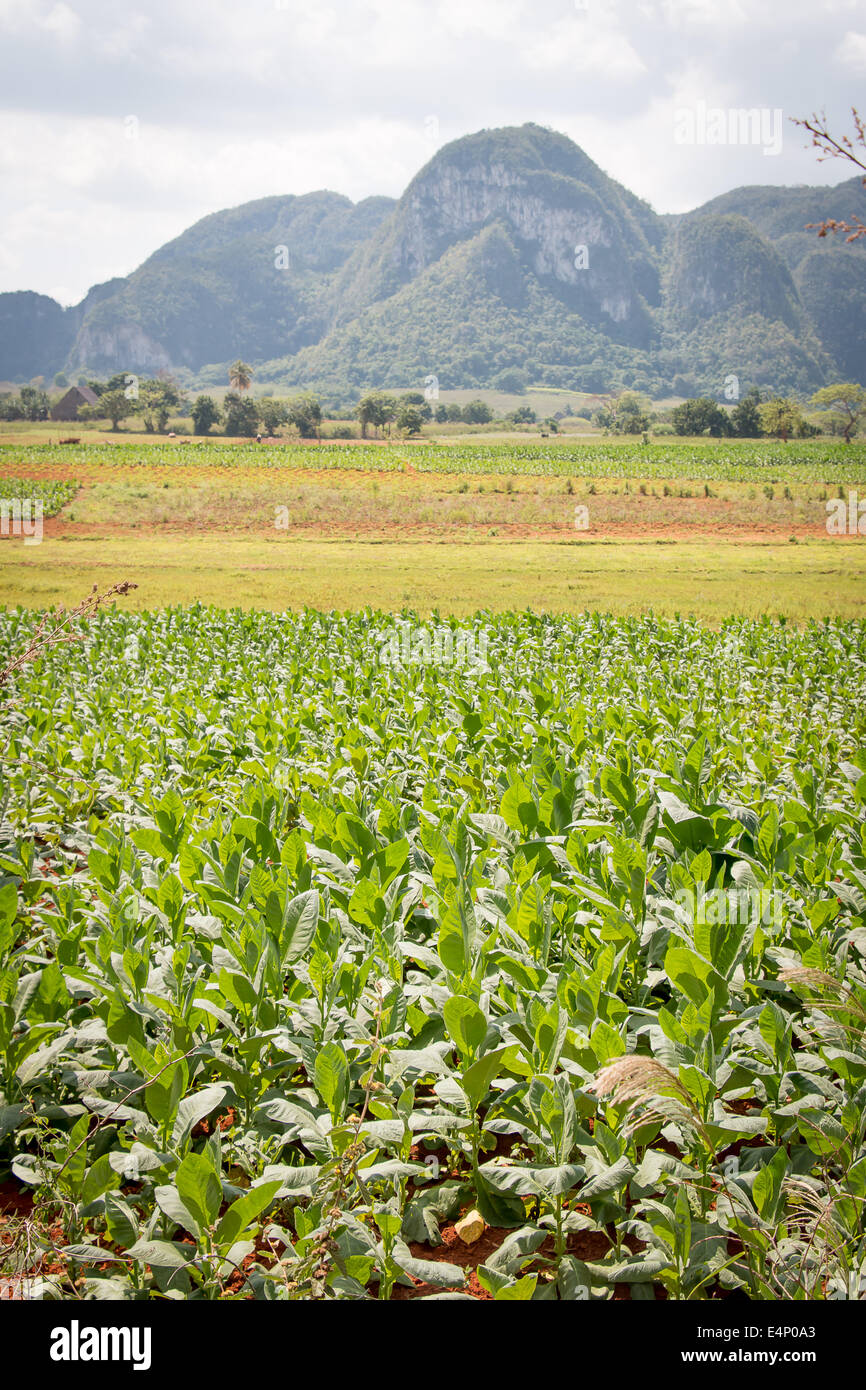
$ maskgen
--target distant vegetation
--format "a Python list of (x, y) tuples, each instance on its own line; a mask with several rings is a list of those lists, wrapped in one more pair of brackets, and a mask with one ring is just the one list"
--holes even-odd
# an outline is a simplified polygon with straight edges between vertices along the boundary
[[(855, 382), (833, 382), (805, 400), (763, 394), (755, 386), (734, 404), (722, 405), (710, 396), (697, 396), (672, 407), (659, 407), (641, 392), (621, 391), (601, 400), (597, 407), (576, 407), (565, 400), (560, 410), (542, 417), (528, 402), (499, 412), (480, 395), (464, 402), (429, 401), (421, 391), (363, 393), (350, 407), (341, 409), (308, 391), (290, 397), (254, 396), (251, 391), (254, 371), (245, 364), (233, 364), (229, 379), (238, 386), (226, 392), (221, 403), (206, 393), (192, 400), (174, 381), (161, 378), (140, 379), (121, 371), (104, 382), (94, 378), (85, 382), (98, 398), (96, 405), (80, 407), (76, 420), (88, 426), (109, 421), (114, 432), (126, 428), (161, 434), (169, 432), (206, 436), (217, 430), (230, 437), (279, 437), (288, 433), (304, 439), (413, 437), (437, 433), (437, 427), (464, 425), (475, 431), (535, 428), (545, 434), (557, 434), (566, 420), (611, 435), (762, 438), (801, 439), (823, 434), (842, 437), (847, 443), (866, 428), (866, 388)], [(41, 386), (34, 384), (0, 395), (0, 422), (48, 420), (52, 398)]]

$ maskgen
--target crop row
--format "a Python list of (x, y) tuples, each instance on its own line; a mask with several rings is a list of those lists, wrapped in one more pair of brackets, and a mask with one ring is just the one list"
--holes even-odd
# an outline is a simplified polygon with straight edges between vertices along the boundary
[(244, 467), (400, 472), (408, 466), (420, 472), (455, 474), (665, 478), (754, 482), (779, 481), (819, 481), (827, 483), (866, 484), (866, 448), (862, 445), (805, 441), (779, 442), (757, 441), (690, 443), (486, 443), (459, 445), (419, 444), (300, 445), (291, 443), (261, 446), (251, 442), (232, 446), (193, 439), (182, 445), (167, 441), (145, 446), (135, 442), (0, 446), (0, 469), (34, 466), (74, 468), (95, 465), (108, 468), (173, 467), (183, 464), (229, 470)]

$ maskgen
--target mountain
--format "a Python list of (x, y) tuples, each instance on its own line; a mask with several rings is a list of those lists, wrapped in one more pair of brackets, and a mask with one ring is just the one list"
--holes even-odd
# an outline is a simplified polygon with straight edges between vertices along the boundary
[(307, 195), (266, 198), (207, 217), (155, 253), (110, 296), (84, 317), (70, 353), (68, 367), (111, 372), (125, 366), (145, 372), (181, 366), (194, 371), (205, 363), (247, 357), (257, 360), (293, 351), (320, 339), (328, 322), (325, 310), (328, 283), (353, 249), (372, 235), (392, 206), (392, 200), (374, 197), (355, 205), (337, 193), (321, 192)]
[[(418, 277), (454, 246), (494, 224), (504, 227), (527, 270), (575, 312), (589, 320), (628, 325), (621, 331), (628, 338), (646, 339), (648, 322), (639, 295), (658, 301), (658, 272), (654, 256), (661, 233), (651, 209), (611, 180), (572, 141), (536, 126), (516, 129), (485, 131), (444, 147), (412, 181), (393, 214), (366, 246), (350, 259), (338, 281), (334, 306), (335, 324), (349, 322), (363, 306), (382, 301)], [(575, 266), (575, 249), (583, 244), (594, 251), (587, 272)]]
[(663, 216), (611, 178), (568, 138), (537, 125), (477, 132), (442, 148), (420, 171), (398, 201), (372, 197), (355, 204), (333, 192), (266, 198), (206, 217), (155, 253), (131, 276), (97, 287), (74, 309), (30, 293), (0, 295), (0, 377), (24, 380), (35, 373), (174, 370), (188, 386), (224, 383), (227, 363), (240, 355), (255, 366), (257, 383), (317, 389), (335, 401), (350, 401), (365, 386), (406, 387), (434, 374), (442, 387), (488, 386), (515, 367), (534, 383), (600, 392), (625, 384), (655, 394), (722, 393), (726, 376), (736, 374), (742, 384), (805, 392), (838, 375), (866, 381), (866, 245), (805, 231), (806, 222), (866, 216), (866, 191), (856, 178), (832, 188), (741, 187), (685, 215)]
[(27, 291), (0, 293), (0, 379), (26, 381), (35, 375), (53, 376), (67, 363), (83, 321), (101, 300), (120, 291), (126, 282), (121, 279), (115, 279), (92, 288), (78, 306), (65, 309), (50, 297)]

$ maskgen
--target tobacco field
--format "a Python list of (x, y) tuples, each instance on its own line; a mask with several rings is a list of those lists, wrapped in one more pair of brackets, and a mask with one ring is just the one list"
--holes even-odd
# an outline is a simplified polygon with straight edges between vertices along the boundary
[[(388, 646), (395, 619), (383, 613), (241, 614), (199, 606), (138, 615), (104, 610), (74, 641), (17, 670), (3, 691), (0, 852), (0, 1181), (21, 1193), (21, 1217), (0, 1236), (3, 1278), (35, 1280), (42, 1298), (340, 1300), (420, 1298), (522, 1300), (854, 1298), (866, 1287), (866, 627), (834, 620), (796, 630), (779, 623), (731, 621), (715, 632), (691, 620), (479, 614), (470, 622), (403, 615), (411, 640)], [(2, 660), (24, 648), (39, 615), (11, 609), (0, 614)], [(454, 1236), (466, 1213), (483, 1233), (473, 1242)]]
[(155, 468), (169, 475), (180, 466), (224, 473), (252, 467), (277, 471), (357, 471), (381, 474), (412, 469), (422, 474), (481, 475), (715, 480), (761, 484), (780, 481), (866, 484), (866, 446), (823, 440), (650, 441), (633, 440), (584, 442), (521, 440), (519, 436), (505, 442), (443, 443), (399, 440), (346, 443), (301, 443), (287, 439), (260, 447), (254, 440), (229, 441), (187, 437), (182, 443), (157, 435), (152, 442), (124, 440), (122, 434), (113, 442), (88, 441), (64, 446), (51, 443), (0, 444), (0, 468), (38, 474), (43, 470), (94, 474)]

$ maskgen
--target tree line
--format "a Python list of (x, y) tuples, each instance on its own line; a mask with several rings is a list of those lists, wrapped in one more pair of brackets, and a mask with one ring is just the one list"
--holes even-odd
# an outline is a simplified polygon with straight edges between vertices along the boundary
[[(805, 438), (828, 432), (849, 441), (866, 421), (866, 388), (855, 382), (836, 382), (813, 393), (809, 403), (821, 414), (808, 418), (802, 404), (791, 397), (765, 396), (755, 386), (730, 409), (709, 396), (691, 398), (666, 411), (655, 411), (648, 398), (635, 391), (621, 391), (594, 411), (586, 407), (576, 412), (608, 433), (626, 435), (670, 434), (684, 436)], [(168, 376), (142, 379), (128, 372), (117, 373), (106, 381), (80, 379), (97, 397), (96, 404), (79, 407), (78, 420), (110, 420), (115, 432), (126, 418), (140, 417), (147, 432), (165, 433), (171, 414), (190, 415), (194, 434), (203, 437), (220, 424), (226, 436), (247, 437), (278, 434), (284, 426), (293, 427), (302, 438), (318, 438), (323, 418), (323, 405), (313, 393), (301, 393), (287, 399), (251, 396), (253, 369), (238, 358), (228, 370), (230, 388), (220, 405), (211, 395), (201, 394), (192, 402)], [(477, 397), (461, 405), (432, 402), (420, 391), (397, 394), (373, 389), (362, 395), (353, 411), (365, 439), (371, 429), (378, 438), (395, 429), (405, 436), (418, 435), (427, 422), (485, 425), (497, 418), (489, 404)], [(47, 420), (51, 403), (38, 378), (15, 395), (0, 396), (0, 420)], [(503, 424), (538, 424), (536, 412), (526, 403), (502, 417)], [(541, 421), (542, 431), (558, 432), (557, 417)]]
[(824, 432), (840, 436), (848, 443), (866, 420), (866, 389), (855, 382), (829, 384), (812, 395), (810, 404), (822, 413), (810, 421), (799, 402), (789, 397), (771, 396), (765, 399), (757, 387), (751, 389), (729, 410), (710, 397), (699, 397), (687, 400), (665, 412), (653, 412), (651, 404), (637, 393), (625, 392), (600, 408), (592, 417), (595, 423), (608, 432), (618, 434), (671, 433), (680, 436), (700, 436), (753, 438), (774, 437), (784, 439), (813, 437)]

